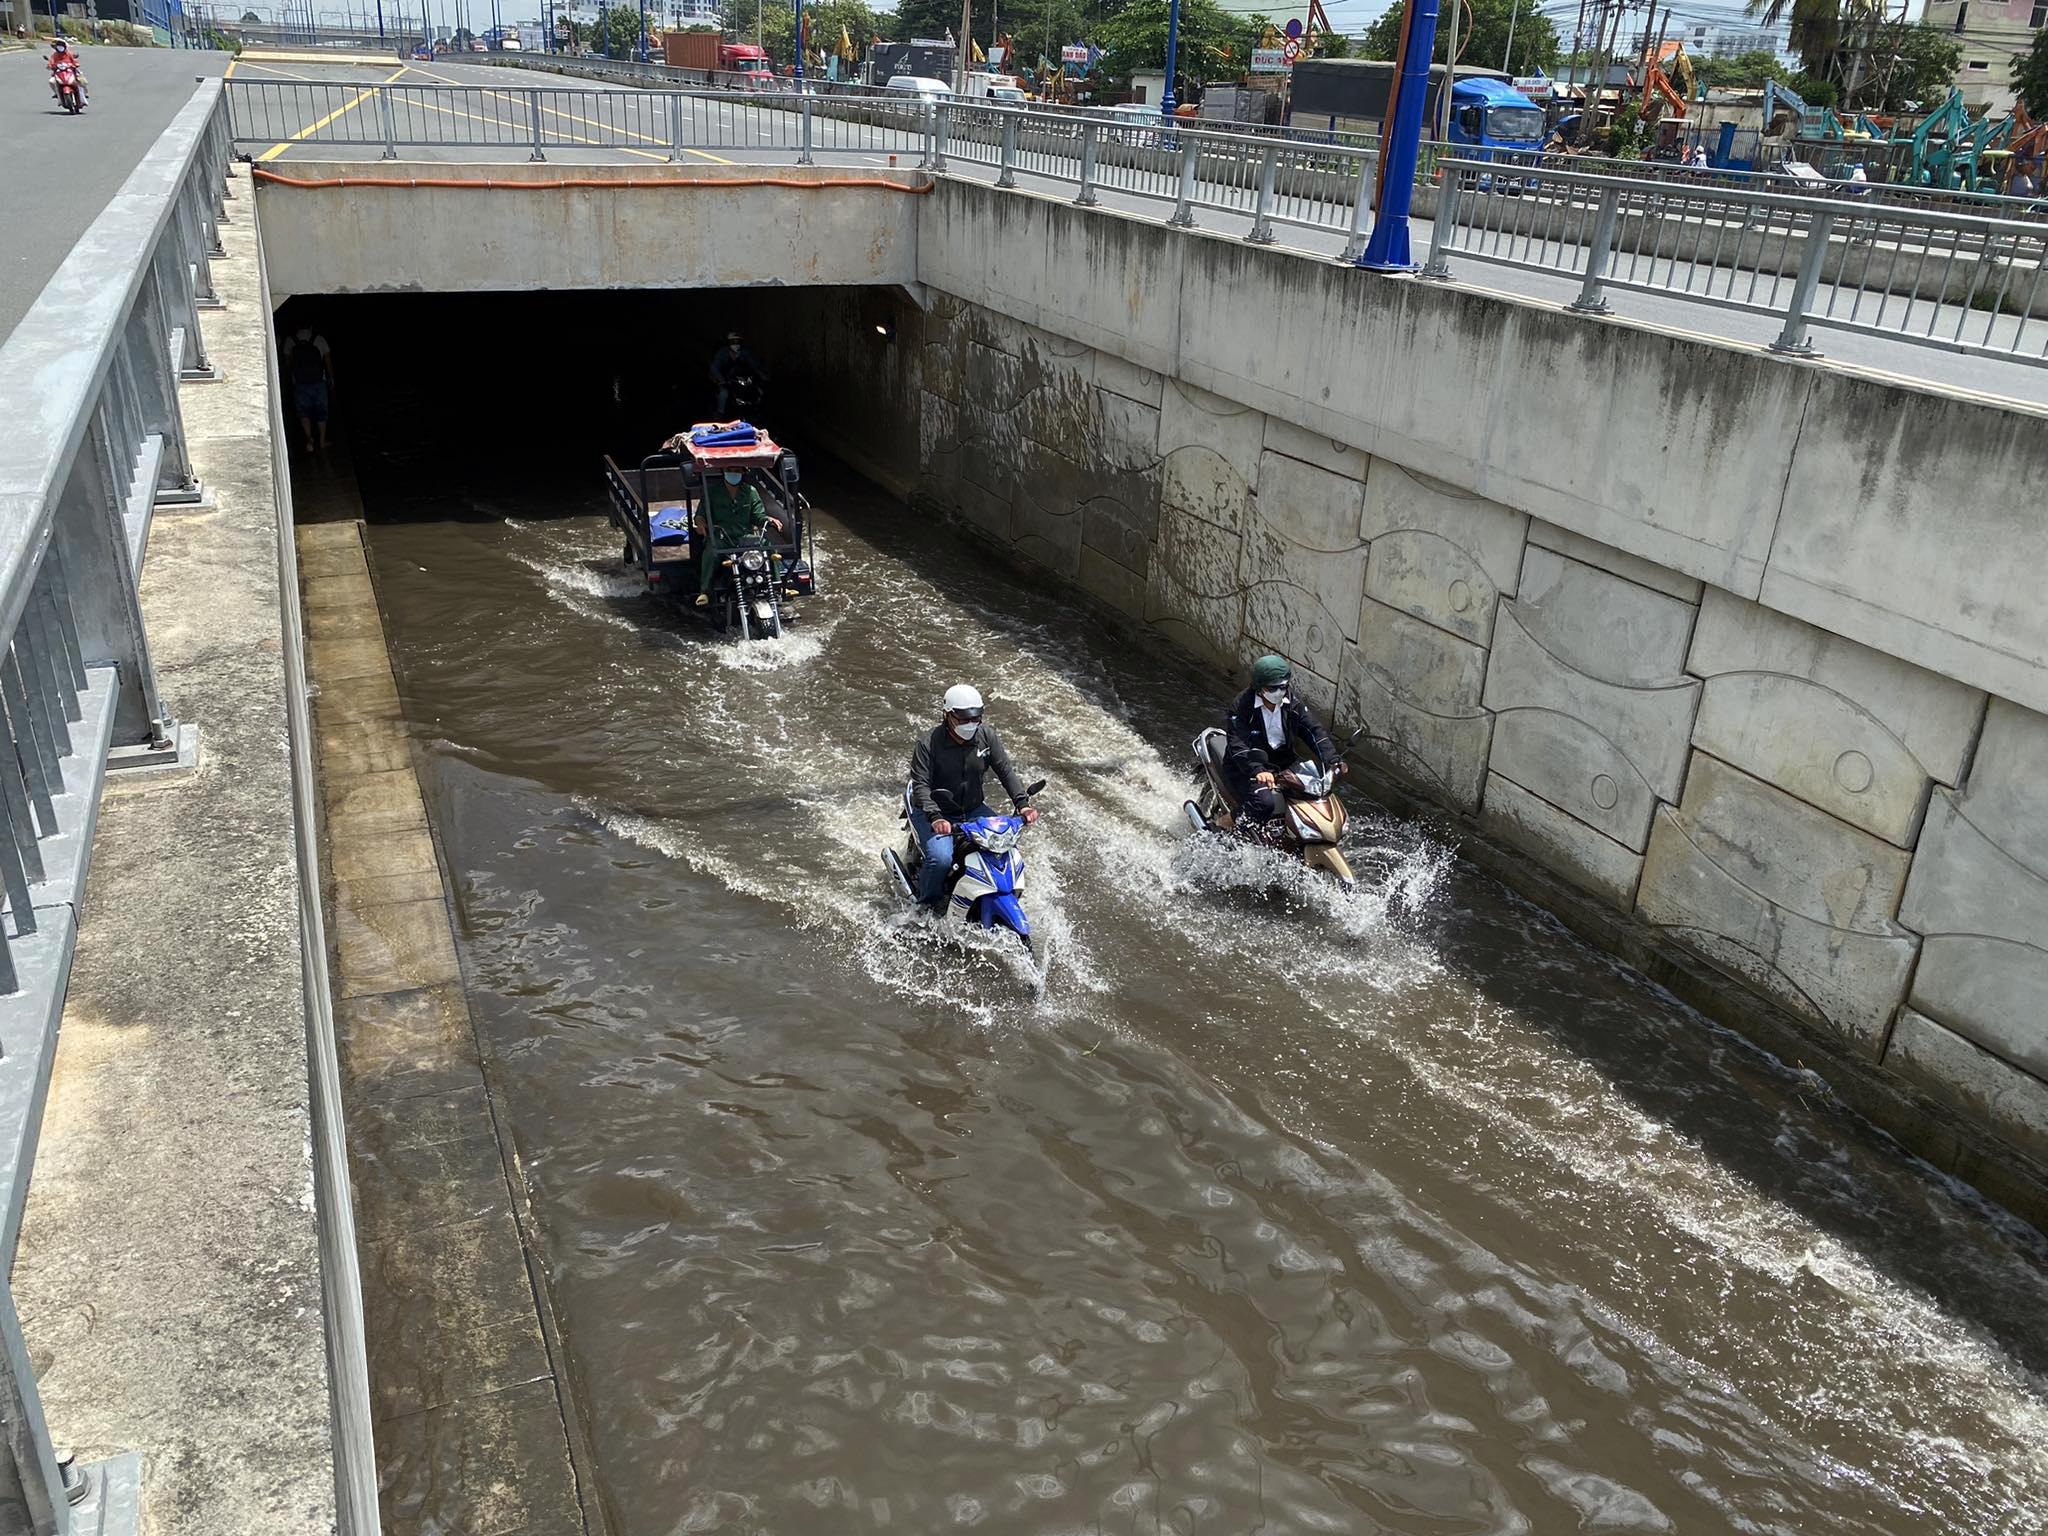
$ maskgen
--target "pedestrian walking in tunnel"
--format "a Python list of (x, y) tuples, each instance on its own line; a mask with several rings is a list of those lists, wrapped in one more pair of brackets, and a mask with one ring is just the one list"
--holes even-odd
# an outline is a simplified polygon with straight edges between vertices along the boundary
[(318, 450), (328, 448), (328, 422), (332, 380), (330, 347), (326, 339), (310, 327), (301, 327), (286, 342), (282, 361), (285, 374), (291, 385), (295, 412), (300, 422), (303, 448), (309, 453)]

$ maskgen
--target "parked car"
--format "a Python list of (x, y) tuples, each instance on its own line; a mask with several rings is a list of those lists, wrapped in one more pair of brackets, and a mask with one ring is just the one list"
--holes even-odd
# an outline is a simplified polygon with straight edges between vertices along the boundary
[(1124, 104), (1116, 106), (1088, 109), (1089, 115), (1104, 123), (1106, 128), (1104, 136), (1109, 142), (1149, 146), (1157, 145), (1160, 139), (1161, 118), (1157, 109), (1135, 104)]

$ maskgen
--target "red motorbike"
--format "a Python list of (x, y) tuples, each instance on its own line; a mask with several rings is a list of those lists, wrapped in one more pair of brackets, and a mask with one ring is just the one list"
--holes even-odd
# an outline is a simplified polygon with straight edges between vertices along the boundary
[(57, 98), (66, 111), (76, 115), (83, 109), (84, 101), (78, 82), (78, 72), (72, 64), (61, 64), (54, 72)]

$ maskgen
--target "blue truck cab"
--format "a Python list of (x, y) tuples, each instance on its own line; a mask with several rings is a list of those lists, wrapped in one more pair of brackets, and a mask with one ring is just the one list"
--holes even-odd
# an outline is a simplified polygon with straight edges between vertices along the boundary
[(1449, 139), (1456, 145), (1530, 152), (1540, 151), (1543, 139), (1544, 115), (1541, 107), (1506, 84), (1490, 78), (1459, 79), (1453, 84)]

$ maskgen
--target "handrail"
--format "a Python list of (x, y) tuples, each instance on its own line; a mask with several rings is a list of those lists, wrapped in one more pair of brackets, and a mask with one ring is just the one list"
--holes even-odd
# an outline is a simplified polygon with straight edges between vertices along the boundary
[(218, 228), (229, 150), (222, 85), (205, 80), (86, 232), (0, 350), (0, 395), (17, 409), (16, 431), (0, 439), (0, 880), (8, 923), (0, 932), (0, 1421), (0, 1500), (40, 1533), (133, 1533), (139, 1514), (139, 1463), (133, 1453), (86, 1467), (58, 1463), (11, 1298), (11, 1267), (52, 1065), (110, 751), (141, 762), (176, 761), (176, 728), (157, 695), (137, 586), (153, 510), (164, 503), (198, 501), (177, 399), (180, 379), (209, 376), (197, 312), (213, 298), (208, 259), (219, 251)]

